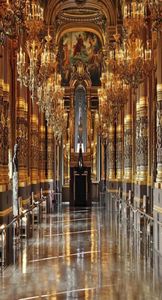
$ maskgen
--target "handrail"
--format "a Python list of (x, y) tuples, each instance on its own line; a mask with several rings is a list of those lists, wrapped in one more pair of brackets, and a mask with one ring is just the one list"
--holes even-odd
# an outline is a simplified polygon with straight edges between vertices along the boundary
[(29, 208), (23, 211), (21, 211), (21, 213), (13, 218), (11, 222), (10, 223), (6, 225), (6, 224), (1, 225), (0, 228), (0, 234), (4, 233), (2, 232), (5, 231), (12, 225), (17, 221), (21, 220), (24, 216), (30, 212), (35, 208), (40, 205), (43, 201), (47, 199), (47, 197), (46, 196), (42, 196), (40, 200), (38, 201), (33, 201), (35, 202), (31, 205), (30, 206)]

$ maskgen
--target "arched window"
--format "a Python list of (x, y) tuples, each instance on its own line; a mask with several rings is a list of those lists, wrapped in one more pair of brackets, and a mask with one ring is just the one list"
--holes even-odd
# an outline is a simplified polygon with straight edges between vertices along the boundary
[(83, 85), (78, 85), (75, 91), (74, 106), (75, 104), (75, 152), (79, 152), (80, 145), (82, 148), (82, 152), (86, 152), (87, 140), (87, 112), (86, 95), (86, 91)]

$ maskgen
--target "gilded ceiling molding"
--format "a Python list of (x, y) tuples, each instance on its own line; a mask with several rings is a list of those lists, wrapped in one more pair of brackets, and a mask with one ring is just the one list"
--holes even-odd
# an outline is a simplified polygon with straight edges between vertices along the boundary
[[(76, 8), (76, 9), (81, 6), (79, 6), (77, 5), (74, 0), (61, 0), (63, 1), (58, 0), (52, 1), (54, 0), (49, 0), (47, 5), (45, 9), (45, 17), (47, 24), (55, 24), (55, 21), (58, 16), (60, 12), (66, 9)], [(116, 21), (115, 12), (115, 6), (112, 0), (101, 0), (95, 1), (91, 0), (87, 0), (85, 4), (81, 7), (83, 8), (92, 8), (96, 9), (104, 15), (105, 15), (107, 22), (108, 26), (115, 25)]]

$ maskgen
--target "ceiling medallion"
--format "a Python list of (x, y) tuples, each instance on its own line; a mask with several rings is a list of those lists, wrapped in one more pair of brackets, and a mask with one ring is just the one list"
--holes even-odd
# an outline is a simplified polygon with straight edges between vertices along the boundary
[(75, 0), (76, 4), (79, 5), (84, 5), (86, 1), (87, 0)]

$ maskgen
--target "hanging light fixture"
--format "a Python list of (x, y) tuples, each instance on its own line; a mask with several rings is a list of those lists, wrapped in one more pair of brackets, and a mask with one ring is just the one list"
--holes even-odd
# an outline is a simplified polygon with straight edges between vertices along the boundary
[(154, 67), (153, 55), (151, 47), (151, 40), (143, 38), (143, 33), (145, 26), (145, 6), (143, 2), (139, 2), (133, 1), (133, 2), (125, 4), (124, 9), (123, 23), (124, 29), (124, 34), (125, 36), (122, 42), (121, 36), (117, 32), (114, 36), (115, 43), (113, 48), (110, 53), (107, 63), (111, 72), (115, 72), (117, 74), (123, 79), (125, 83), (129, 85), (135, 90), (145, 79), (150, 73)]
[(48, 126), (51, 126), (53, 130), (55, 138), (60, 141), (61, 136), (66, 132), (67, 122), (67, 115), (64, 108), (64, 98), (63, 100), (64, 93), (64, 89), (61, 85), (61, 76), (58, 74), (53, 74), (39, 87), (38, 88), (38, 105), (41, 110), (41, 111), (45, 113), (45, 117), (47, 121)]
[(112, 73), (108, 73), (108, 77), (107, 79), (106, 86), (107, 100), (109, 103), (110, 108), (113, 112), (115, 120), (116, 119), (117, 119), (118, 114), (124, 106), (126, 103), (128, 99), (129, 89), (128, 85), (126, 85), (122, 79), (117, 75)]
[(42, 50), (42, 44), (39, 39), (39, 32), (43, 29), (44, 23), (43, 9), (40, 5), (38, 0), (27, 0), (25, 7), (24, 20), (26, 31), (26, 40), (24, 50), (20, 45), (20, 49), (17, 55), (17, 62), (18, 80), (21, 84), (29, 88), (31, 95), (32, 100), (35, 100), (37, 91), (38, 81), (38, 76), (37, 78), (39, 67), (39, 61)]

